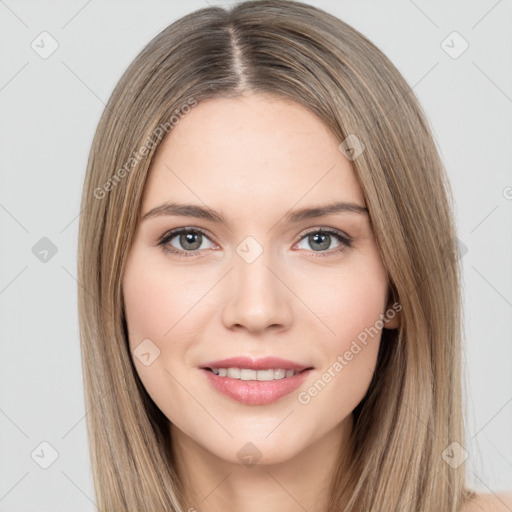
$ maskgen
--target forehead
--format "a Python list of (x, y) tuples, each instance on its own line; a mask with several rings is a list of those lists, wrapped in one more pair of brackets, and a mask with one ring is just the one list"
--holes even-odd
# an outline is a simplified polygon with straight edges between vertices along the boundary
[(263, 206), (269, 208), (280, 205), (290, 207), (302, 198), (308, 203), (344, 200), (363, 204), (363, 195), (350, 162), (338, 148), (340, 142), (317, 116), (300, 104), (267, 95), (252, 94), (237, 98), (216, 98), (201, 102), (179, 121), (162, 142), (153, 160), (144, 191), (143, 210), (167, 201), (202, 201), (213, 207), (225, 207), (229, 204), (240, 211)]

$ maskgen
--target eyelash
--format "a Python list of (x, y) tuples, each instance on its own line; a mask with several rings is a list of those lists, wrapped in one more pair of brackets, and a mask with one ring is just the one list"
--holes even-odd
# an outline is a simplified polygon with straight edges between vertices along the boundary
[[(189, 251), (183, 251), (179, 250), (167, 244), (176, 236), (185, 233), (199, 233), (209, 238), (206, 232), (199, 228), (179, 228), (174, 230), (164, 233), (157, 243), (157, 246), (161, 246), (164, 252), (174, 254), (180, 257), (190, 257), (198, 254), (203, 250)], [(313, 254), (313, 257), (324, 257), (343, 252), (352, 246), (353, 239), (345, 235), (340, 231), (330, 228), (316, 228), (318, 229), (311, 230), (303, 234), (298, 242), (312, 234), (319, 233), (328, 234), (334, 236), (341, 244), (338, 248), (326, 251), (308, 251)]]

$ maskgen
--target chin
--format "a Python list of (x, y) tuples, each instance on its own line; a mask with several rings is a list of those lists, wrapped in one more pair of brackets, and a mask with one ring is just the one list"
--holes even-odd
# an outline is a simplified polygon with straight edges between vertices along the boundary
[(249, 467), (265, 465), (273, 465), (283, 463), (292, 459), (301, 453), (307, 447), (305, 443), (301, 443), (297, 440), (291, 439), (289, 433), (284, 430), (279, 434), (275, 431), (265, 438), (267, 434), (255, 433), (252, 436), (249, 430), (240, 435), (233, 434), (235, 437), (228, 442), (224, 442), (223, 450), (219, 451), (219, 444), (212, 448), (215, 455), (229, 463), (240, 464)]

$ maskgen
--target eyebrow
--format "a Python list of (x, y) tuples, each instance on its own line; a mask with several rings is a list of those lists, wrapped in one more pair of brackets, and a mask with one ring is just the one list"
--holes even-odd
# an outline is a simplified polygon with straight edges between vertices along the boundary
[[(165, 203), (150, 210), (141, 217), (141, 221), (151, 218), (162, 216), (179, 216), (199, 218), (211, 221), (216, 223), (227, 224), (223, 216), (217, 212), (209, 208), (198, 205), (181, 203)], [(356, 203), (340, 202), (337, 202), (326, 205), (302, 208), (297, 210), (289, 211), (284, 217), (285, 221), (291, 223), (297, 223), (307, 219), (315, 218), (331, 214), (351, 213), (362, 214), (367, 214), (369, 210), (365, 207)]]

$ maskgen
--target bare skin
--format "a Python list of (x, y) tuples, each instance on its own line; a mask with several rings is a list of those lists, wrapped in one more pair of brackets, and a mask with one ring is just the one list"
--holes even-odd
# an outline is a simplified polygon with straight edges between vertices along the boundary
[(461, 510), (461, 512), (512, 512), (512, 493), (501, 493), (496, 495), (486, 494), (481, 494), (474, 500), (466, 504)]
[[(205, 206), (224, 216), (227, 225), (203, 218), (165, 215), (149, 217), (139, 223), (122, 280), (131, 352), (146, 338), (160, 353), (149, 366), (134, 356), (135, 367), (150, 396), (170, 421), (169, 431), (176, 449), (179, 469), (187, 484), (186, 510), (259, 512), (326, 511), (329, 485), (339, 453), (347, 448), (352, 426), (352, 411), (365, 395), (375, 368), (382, 329), (378, 322), (389, 309), (387, 276), (366, 213), (344, 211), (290, 223), (285, 217), (290, 211), (342, 201), (365, 207), (362, 191), (347, 157), (338, 149), (339, 141), (314, 114), (296, 104), (263, 95), (249, 95), (235, 99), (214, 99), (200, 103), (177, 125), (161, 145), (150, 170), (143, 198), (142, 215), (165, 203), (176, 202)], [(300, 388), (274, 402), (263, 405), (249, 405), (232, 399), (212, 388), (200, 367), (202, 363), (234, 356), (276, 356), (314, 367)], [(164, 245), (185, 255), (165, 251), (158, 241), (168, 231), (180, 228), (196, 229), (196, 238), (187, 239), (177, 234)], [(263, 251), (254, 261), (249, 262), (236, 251), (248, 236), (253, 237), (248, 251)], [(255, 446), (256, 465), (247, 466), (238, 455), (242, 447)], [(356, 351), (353, 342), (366, 329), (377, 326), (379, 331)], [(326, 374), (332, 376), (320, 391), (307, 393)], [(351, 240), (349, 245), (321, 228), (330, 229)], [(395, 329), (400, 319), (398, 313), (384, 327)], [(345, 359), (341, 370), (333, 369), (339, 355)], [(300, 392), (310, 401), (298, 401)]]

